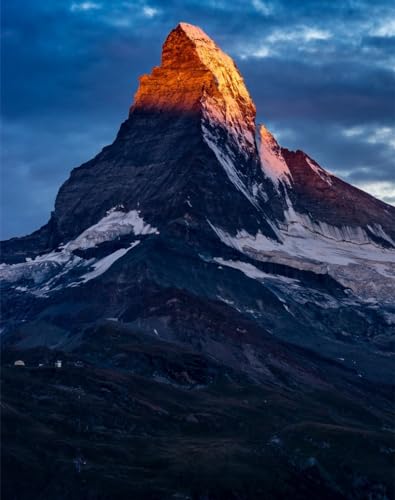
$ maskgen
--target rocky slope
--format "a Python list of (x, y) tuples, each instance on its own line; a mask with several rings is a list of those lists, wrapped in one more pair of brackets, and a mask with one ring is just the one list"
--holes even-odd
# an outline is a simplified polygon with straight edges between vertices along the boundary
[(393, 207), (384, 203), (368, 194), (336, 177), (324, 169), (315, 161), (301, 150), (294, 152), (280, 146), (267, 128), (262, 125), (259, 128), (261, 164), (264, 171), (277, 187), (281, 186), (285, 188), (290, 201), (296, 212), (309, 216), (313, 222), (321, 222), (349, 233), (344, 235), (344, 239), (359, 241), (363, 237), (366, 242), (370, 240), (383, 247), (394, 248), (395, 230)]
[[(387, 499), (392, 491), (389, 471), (391, 400), (394, 347), (395, 210), (328, 173), (306, 154), (283, 149), (266, 128), (255, 126), (255, 107), (234, 62), (200, 29), (181, 22), (164, 42), (161, 65), (142, 78), (132, 106), (113, 143), (74, 171), (60, 189), (49, 223), (31, 235), (3, 242), (0, 270), (3, 309), (2, 328), (4, 362), (11, 365), (16, 356), (27, 360), (28, 370), (16, 373), (12, 365), (7, 367), (5, 462), (13, 479), (7, 497), (26, 497), (26, 487), (16, 489), (20, 467), (25, 482), (33, 480), (38, 488), (36, 498), (183, 498), (257, 498), (268, 488), (272, 498), (286, 498), (293, 490), (295, 498), (313, 497), (320, 491), (322, 498), (364, 498), (365, 493)], [(79, 481), (61, 492), (46, 476), (52, 462), (60, 465), (55, 476), (75, 474)], [(358, 437), (361, 443), (340, 466), (336, 459), (346, 441)], [(200, 472), (187, 463), (170, 441), (195, 452)], [(284, 475), (278, 482), (267, 476), (261, 481), (257, 472), (266, 466), (272, 471), (282, 466)], [(204, 450), (211, 445), (230, 465), (225, 473), (219, 460), (209, 461)], [(150, 459), (136, 460), (127, 452), (148, 444)], [(66, 371), (58, 374), (49, 368), (57, 356), (68, 360)], [(38, 456), (46, 458), (36, 478), (31, 476), (30, 466)], [(25, 384), (33, 396), (32, 402), (18, 401), (17, 394)], [(78, 397), (80, 417), (63, 410)], [(59, 446), (45, 452), (45, 435), (50, 435)], [(30, 439), (20, 440), (19, 429), (25, 421)], [(94, 442), (106, 448), (105, 458), (98, 458)], [(273, 397), (270, 415), (265, 410), (266, 393)], [(173, 466), (155, 465), (154, 455)], [(40, 411), (37, 401), (46, 401), (47, 412)], [(50, 387), (45, 385), (45, 377), (54, 377)], [(88, 454), (89, 467), (80, 466)], [(144, 480), (138, 477), (137, 470), (144, 470)], [(34, 368), (40, 362), (47, 372)], [(37, 451), (30, 449), (37, 438)]]

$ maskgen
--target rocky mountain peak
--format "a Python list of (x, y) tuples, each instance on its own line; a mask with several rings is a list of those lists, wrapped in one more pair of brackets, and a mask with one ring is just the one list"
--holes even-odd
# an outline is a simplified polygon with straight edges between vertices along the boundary
[(277, 187), (280, 181), (290, 184), (291, 174), (282, 153), (281, 148), (277, 141), (271, 133), (265, 126), (261, 124), (258, 129), (258, 135), (257, 139), (261, 166), (265, 175), (270, 178)]
[(130, 113), (145, 111), (158, 112), (190, 113), (204, 115), (212, 125), (223, 126), (235, 136), (243, 135), (243, 145), (252, 148), (254, 144), (255, 116), (255, 106), (244, 83), (243, 79), (233, 60), (218, 47), (213, 40), (198, 27), (185, 23), (180, 23), (168, 36), (163, 46), (161, 65), (153, 69), (150, 75), (143, 75)]
[(258, 128), (261, 142), (263, 144), (267, 147), (277, 152), (280, 148), (279, 144), (273, 135), (264, 124), (260, 124)]

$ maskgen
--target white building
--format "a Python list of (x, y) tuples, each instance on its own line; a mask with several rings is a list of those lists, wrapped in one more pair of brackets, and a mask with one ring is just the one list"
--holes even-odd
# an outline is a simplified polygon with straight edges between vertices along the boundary
[(61, 368), (62, 366), (62, 361), (60, 360), (56, 360), (55, 363), (55, 367), (57, 368)]
[(14, 366), (19, 366), (17, 367), (23, 366), (21, 367), (25, 366), (25, 362), (22, 360), (17, 360), (14, 362)]

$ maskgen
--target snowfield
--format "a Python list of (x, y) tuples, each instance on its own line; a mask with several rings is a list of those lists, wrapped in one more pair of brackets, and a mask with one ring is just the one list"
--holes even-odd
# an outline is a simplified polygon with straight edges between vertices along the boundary
[[(331, 226), (323, 222), (315, 223), (307, 216), (296, 213), (289, 204), (285, 217), (286, 223), (275, 231), (279, 241), (268, 238), (260, 232), (253, 235), (242, 229), (238, 230), (236, 235), (231, 235), (222, 229), (210, 224), (213, 230), (224, 244), (255, 260), (282, 264), (299, 269), (311, 271), (320, 274), (328, 274), (344, 286), (351, 289), (358, 298), (365, 300), (395, 303), (395, 249), (381, 247), (371, 240), (365, 230), (361, 228)], [(390, 241), (380, 226), (369, 228), (376, 234)], [(251, 276), (253, 272), (251, 268), (247, 268), (248, 264), (243, 263), (243, 272)], [(258, 269), (255, 278), (261, 272)]]
[[(105, 217), (84, 231), (76, 238), (49, 253), (38, 256), (34, 259), (29, 259), (25, 262), (16, 264), (0, 264), (0, 280), (7, 283), (17, 283), (23, 280), (23, 286), (16, 286), (15, 290), (20, 291), (31, 292), (37, 295), (46, 295), (65, 286), (76, 286), (96, 278), (108, 270), (115, 262), (140, 243), (140, 240), (133, 241), (127, 248), (122, 248), (100, 259), (91, 258), (85, 259), (72, 253), (77, 250), (85, 250), (97, 247), (104, 242), (113, 241), (124, 235), (146, 236), (152, 234), (159, 234), (158, 229), (145, 222), (137, 209), (126, 212), (122, 211), (123, 206), (117, 206), (108, 211)], [(70, 271), (73, 271), (74, 281), (67, 283), (67, 276)], [(75, 273), (82, 272), (79, 281), (75, 281)]]
[(120, 236), (132, 233), (136, 235), (159, 234), (158, 230), (146, 223), (137, 210), (132, 210), (128, 212), (120, 211), (124, 207), (120, 206), (113, 208), (106, 213), (108, 214), (96, 224), (88, 228), (75, 239), (66, 244), (62, 249), (72, 251), (78, 249), (86, 249), (94, 247), (106, 241), (114, 240)]

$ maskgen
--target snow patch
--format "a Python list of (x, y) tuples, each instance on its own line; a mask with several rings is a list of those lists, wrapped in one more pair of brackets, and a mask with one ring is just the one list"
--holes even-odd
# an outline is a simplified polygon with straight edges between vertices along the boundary
[(239, 270), (248, 277), (252, 279), (261, 280), (267, 279), (272, 280), (280, 280), (289, 283), (295, 283), (297, 280), (278, 275), (269, 274), (262, 271), (256, 267), (249, 263), (237, 260), (226, 260), (222, 258), (214, 258), (214, 261), (224, 266)]
[(136, 235), (160, 234), (158, 229), (145, 222), (138, 210), (132, 210), (128, 212), (121, 211), (115, 207), (108, 211), (105, 217), (101, 219), (98, 223), (88, 228), (75, 239), (71, 241), (62, 248), (65, 250), (72, 251), (78, 249), (86, 249), (94, 247), (104, 242), (113, 240), (121, 236), (132, 233)]
[[(333, 238), (337, 228), (333, 228), (327, 236), (321, 232), (315, 232), (303, 225), (297, 228), (292, 226), (290, 232), (280, 231), (281, 241), (276, 241), (264, 236), (260, 231), (254, 236), (243, 230), (239, 230), (234, 237), (220, 228), (210, 225), (223, 243), (244, 253), (254, 251), (268, 254), (273, 253), (288, 255), (295, 259), (306, 259), (313, 262), (346, 265), (350, 263), (358, 263), (359, 259), (387, 263), (395, 263), (395, 251), (390, 249), (384, 249), (363, 238), (361, 242)], [(343, 231), (348, 234), (347, 228)]]
[(257, 201), (252, 192), (250, 192), (244, 183), (239, 174), (234, 163), (234, 161), (231, 157), (232, 153), (229, 151), (227, 146), (224, 146), (220, 149), (216, 144), (215, 138), (206, 127), (202, 124), (203, 137), (207, 144), (214, 153), (218, 161), (224, 169), (229, 179), (232, 183), (250, 202), (255, 208), (260, 209)]
[[(23, 291), (31, 290), (37, 295), (44, 295), (50, 291), (57, 290), (66, 285), (59, 284), (60, 279), (71, 271), (76, 272), (80, 269), (84, 271), (89, 266), (93, 266), (94, 270), (82, 276), (83, 282), (96, 278), (105, 272), (116, 261), (132, 248), (137, 245), (139, 241), (133, 242), (130, 247), (117, 250), (111, 254), (95, 262), (95, 259), (84, 259), (74, 254), (74, 250), (84, 250), (95, 247), (105, 242), (115, 240), (121, 236), (129, 234), (140, 235), (159, 234), (158, 229), (145, 222), (137, 209), (126, 212), (122, 211), (123, 206), (117, 206), (107, 212), (106, 216), (83, 232), (76, 238), (67, 243), (60, 246), (57, 250), (38, 256), (33, 259), (26, 259), (26, 262), (15, 264), (0, 264), (0, 280), (11, 283), (16, 283), (22, 280), (29, 280), (29, 285), (23, 284)], [(22, 291), (22, 287), (18, 287), (18, 291)]]
[(277, 231), (278, 242), (265, 236), (259, 231), (254, 236), (243, 230), (237, 231), (236, 235), (231, 235), (222, 229), (209, 224), (222, 242), (227, 245), (250, 257), (259, 261), (279, 263), (302, 270), (312, 271), (318, 274), (328, 274), (347, 288), (351, 289), (361, 300), (367, 300), (370, 296), (382, 301), (394, 303), (395, 275), (395, 250), (380, 247), (369, 239), (362, 228), (338, 228), (320, 223), (316, 225), (310, 220), (307, 224), (305, 217), (294, 213), (291, 224), (288, 217), (288, 224)]
[(248, 263), (240, 261), (226, 260), (222, 258), (214, 258), (214, 261), (222, 265), (236, 269), (240, 271), (248, 277), (254, 279), (262, 279), (268, 276), (268, 275), (260, 270), (254, 266)]
[(85, 283), (103, 274), (118, 260), (122, 257), (133, 248), (137, 246), (141, 242), (138, 240), (131, 244), (128, 248), (119, 249), (105, 257), (99, 260), (92, 266), (93, 270), (86, 274), (81, 277), (81, 283), (74, 283), (68, 286), (75, 286), (82, 283)]
[[(256, 157), (255, 127), (255, 108), (240, 76), (232, 61), (225, 55), (224, 68), (214, 65), (213, 69), (220, 95), (216, 97), (204, 91), (200, 102), (202, 109), (201, 127), (204, 140), (214, 153), (218, 161), (222, 166), (233, 185), (259, 210), (259, 205), (252, 188), (246, 184), (243, 173), (237, 167), (237, 158), (243, 158), (248, 161)], [(211, 59), (206, 61), (210, 68), (213, 62)]]

